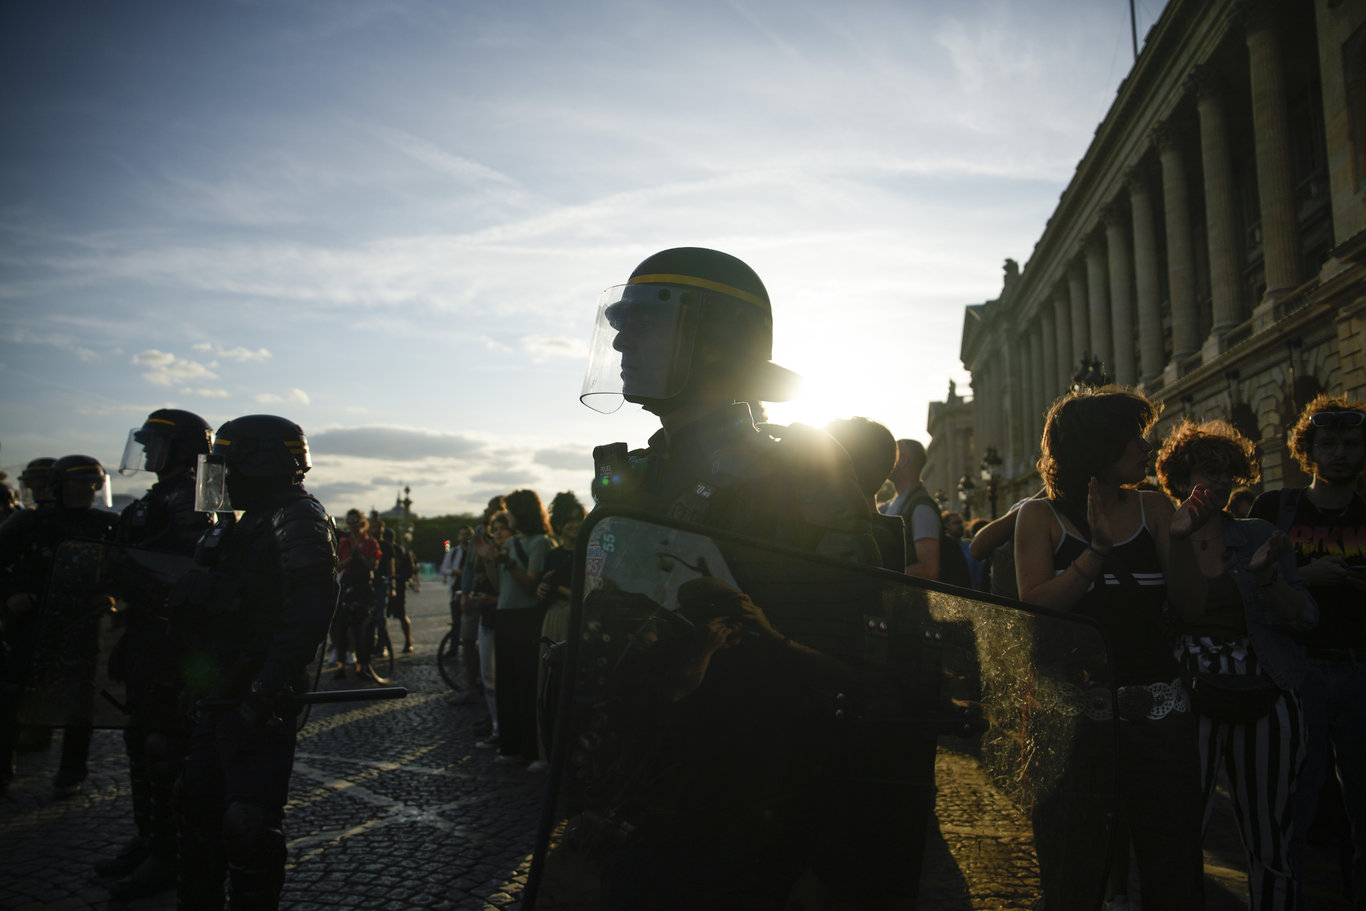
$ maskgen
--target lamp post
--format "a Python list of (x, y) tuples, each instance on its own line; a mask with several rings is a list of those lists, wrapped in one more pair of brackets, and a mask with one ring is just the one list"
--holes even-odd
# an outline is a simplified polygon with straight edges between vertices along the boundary
[(990, 515), (993, 520), (997, 517), (997, 497), (1000, 477), (999, 470), (1003, 462), (999, 455), (994, 447), (988, 447), (985, 452), (980, 465), (980, 475), (985, 485), (989, 501)]
[(402, 536), (407, 543), (411, 545), (412, 537), (412, 524), (411, 511), (412, 501), (410, 495), (410, 486), (405, 486), (403, 490), (404, 496), (398, 503), (402, 508), (402, 513), (403, 517), (402, 522), (403, 527), (402, 532)]
[(958, 484), (958, 494), (960, 502), (962, 506), (962, 514), (965, 522), (971, 519), (972, 498), (975, 491), (976, 487), (971, 477), (968, 473), (964, 473)]

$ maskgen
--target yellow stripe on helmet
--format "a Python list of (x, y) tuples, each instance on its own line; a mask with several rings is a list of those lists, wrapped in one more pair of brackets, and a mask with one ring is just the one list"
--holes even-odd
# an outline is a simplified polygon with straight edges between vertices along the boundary
[(628, 284), (660, 284), (693, 286), (729, 295), (758, 306), (766, 312), (770, 313), (770, 306), (768, 302), (757, 295), (726, 284), (692, 276), (667, 274), (647, 274), (635, 276), (629, 279)]

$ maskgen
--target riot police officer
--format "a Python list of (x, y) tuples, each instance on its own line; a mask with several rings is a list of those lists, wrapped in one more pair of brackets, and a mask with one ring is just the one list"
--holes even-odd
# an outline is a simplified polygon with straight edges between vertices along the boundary
[(29, 462), (20, 476), (19, 492), (21, 500), (27, 508), (36, 509), (43, 505), (55, 505), (57, 497), (52, 484), (51, 467), (56, 460), (51, 457), (39, 457)]
[[(145, 495), (122, 511), (116, 533), (118, 544), (137, 549), (119, 563), (124, 633), (110, 661), (111, 674), (125, 683), (125, 704), (129, 717), (123, 733), (129, 768), (136, 835), (114, 858), (95, 865), (100, 876), (125, 876), (111, 887), (111, 895), (120, 900), (158, 892), (175, 884), (176, 839), (172, 792), (184, 751), (184, 724), (178, 709), (179, 670), (169, 638), (166, 599), (176, 574), (188, 568), (199, 538), (215, 524), (215, 514), (195, 511), (195, 470), (198, 457), (209, 452), (213, 430), (201, 416), (180, 409), (160, 409), (151, 413), (140, 427), (131, 431), (120, 471), (152, 470), (158, 479)], [(148, 553), (184, 557), (184, 563), (166, 559), (156, 566), (146, 566)]]
[(231, 908), (277, 908), (286, 857), (283, 817), (296, 740), (294, 695), (307, 687), (307, 666), (327, 633), (337, 596), (335, 532), (322, 505), (301, 487), (311, 462), (302, 428), (281, 416), (249, 415), (222, 424), (196, 476), (199, 509), (243, 511), (235, 526), (214, 528), (202, 539), (195, 561), (200, 567), (186, 575), (172, 596), (173, 624), (180, 634), (188, 697), (196, 710), (191, 722), (189, 748), (178, 788), (181, 820), (179, 900), (183, 909), (222, 908), (225, 873)]
[[(650, 256), (636, 267), (626, 284), (604, 291), (581, 400), (596, 411), (611, 412), (627, 400), (658, 416), (661, 426), (644, 448), (630, 451), (623, 442), (596, 447), (593, 492), (599, 506), (622, 505), (862, 564), (879, 563), (868, 511), (847, 454), (833, 439), (815, 428), (756, 426), (753, 408), (763, 402), (785, 400), (795, 391), (796, 375), (772, 362), (772, 318), (768, 293), (758, 275), (743, 261), (716, 250), (677, 247)], [(602, 871), (604, 907), (780, 907), (797, 875), (815, 865), (797, 834), (766, 838), (763, 825), (743, 828), (769, 811), (758, 794), (730, 795), (727, 807), (714, 806), (718, 790), (700, 783), (719, 779), (755, 781), (785, 773), (763, 766), (771, 757), (754, 740), (770, 713), (758, 689), (719, 682), (705, 696), (733, 718), (760, 721), (713, 751), (704, 724), (683, 727), (689, 772), (662, 783), (643, 772), (638, 817), (628, 820), (635, 829), (609, 857)], [(765, 571), (731, 554), (728, 566), (746, 594), (767, 605)], [(815, 795), (831, 790), (804, 780), (794, 790)], [(814, 803), (793, 812), (796, 817), (812, 816)], [(740, 720), (730, 730), (741, 733), (748, 725)], [(792, 641), (774, 632), (774, 641)]]
[[(12, 755), (17, 728), (18, 692), (29, 676), (40, 637), (60, 632), (65, 618), (54, 616), (54, 612), (88, 607), (50, 603), (45, 596), (61, 543), (74, 540), (101, 541), (110, 537), (117, 517), (113, 512), (95, 508), (96, 496), (103, 494), (103, 505), (108, 506), (108, 477), (99, 461), (87, 455), (70, 455), (54, 460), (45, 470), (38, 459), (28, 465), (22, 477), (26, 489), (32, 492), (38, 508), (17, 512), (0, 526), (0, 569), (8, 569), (2, 619), (8, 650), (3, 703), (0, 713), (0, 779), (7, 782), (12, 776)], [(65, 726), (59, 768), (53, 782), (54, 795), (65, 798), (79, 792), (88, 773), (87, 761), (92, 732), (89, 724), (76, 723)]]

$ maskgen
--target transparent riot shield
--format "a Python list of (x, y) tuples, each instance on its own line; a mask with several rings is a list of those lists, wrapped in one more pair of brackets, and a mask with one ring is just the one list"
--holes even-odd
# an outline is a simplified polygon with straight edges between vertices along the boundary
[(47, 727), (71, 726), (126, 727), (134, 716), (144, 728), (173, 727), (180, 721), (175, 703), (179, 688), (175, 654), (168, 640), (164, 600), (174, 582), (193, 566), (191, 558), (101, 542), (72, 540), (62, 543), (55, 553), (49, 583), (37, 608), (11, 646), (12, 672), (8, 686), (17, 703), (16, 715), (19, 725)]
[(805, 553), (621, 510), (595, 510), (579, 540), (570, 629), (565, 646), (545, 810), (524, 904), (535, 909), (733, 908), (879, 908), (964, 909), (1033, 906), (1048, 881), (1051, 907), (1099, 907), (1113, 825), (1114, 733), (1108, 658), (1100, 632), (1085, 620), (931, 584), (886, 571), (824, 561)]

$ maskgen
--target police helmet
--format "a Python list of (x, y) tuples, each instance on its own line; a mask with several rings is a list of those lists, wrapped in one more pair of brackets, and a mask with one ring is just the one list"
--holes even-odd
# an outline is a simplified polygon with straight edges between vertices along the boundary
[[(109, 478), (101, 463), (92, 456), (76, 454), (59, 458), (50, 467), (50, 477), (57, 495), (63, 504), (70, 507), (88, 507), (94, 503), (97, 495), (100, 504), (109, 507), (111, 503)], [(91, 496), (87, 497), (85, 491), (90, 491)]]
[(222, 461), (231, 472), (253, 478), (292, 477), (306, 473), (311, 467), (306, 435), (298, 425), (282, 417), (270, 415), (249, 415), (231, 420), (220, 426), (208, 455)]
[(792, 396), (796, 375), (772, 363), (772, 317), (768, 292), (756, 272), (740, 259), (720, 251), (695, 247), (681, 247), (662, 251), (645, 259), (633, 271), (626, 284), (607, 289), (601, 297), (589, 364), (580, 401), (603, 413), (617, 410), (623, 400), (670, 400), (687, 388), (701, 350), (717, 352), (730, 365), (741, 368), (751, 388), (735, 391), (765, 401), (782, 401)]
[(21, 473), (19, 480), (20, 496), (24, 504), (32, 508), (42, 503), (53, 502), (56, 498), (51, 471), (51, 467), (56, 460), (50, 457), (40, 457), (30, 461)]
[(211, 426), (199, 415), (180, 409), (158, 409), (150, 414), (140, 428), (131, 429), (119, 471), (121, 475), (140, 470), (161, 471), (167, 466), (179, 463), (193, 464), (196, 456), (210, 452), (213, 434)]

